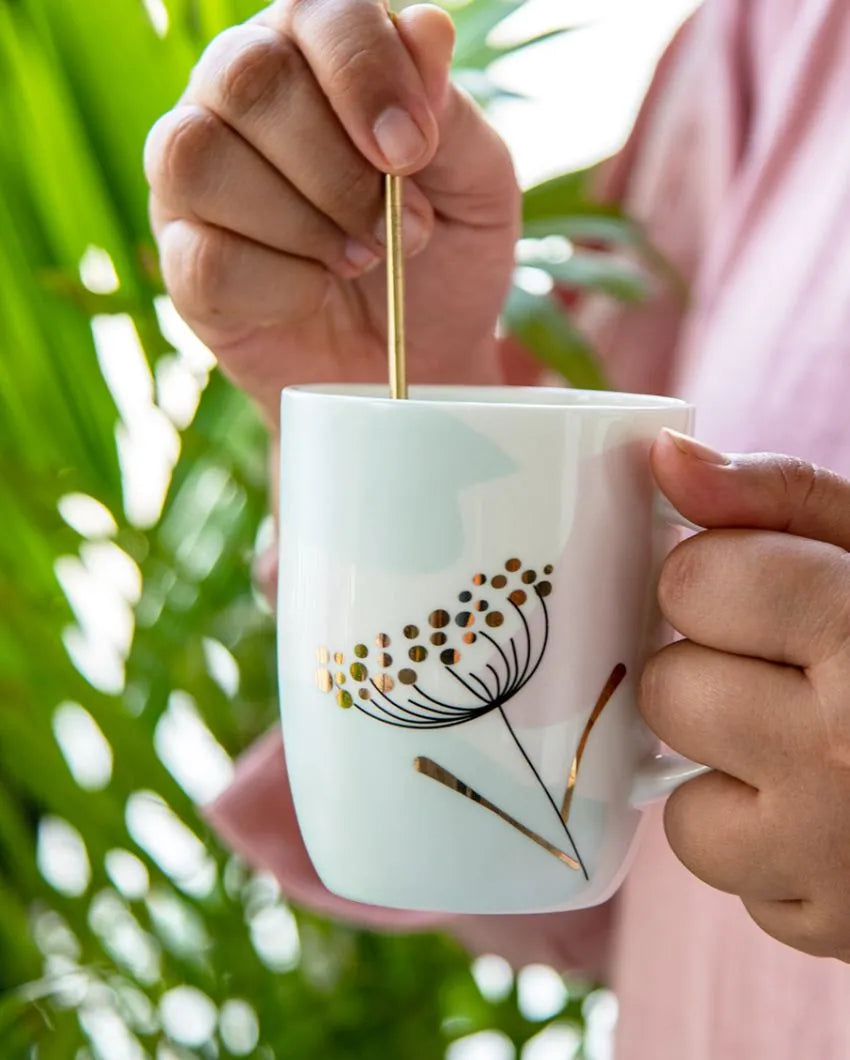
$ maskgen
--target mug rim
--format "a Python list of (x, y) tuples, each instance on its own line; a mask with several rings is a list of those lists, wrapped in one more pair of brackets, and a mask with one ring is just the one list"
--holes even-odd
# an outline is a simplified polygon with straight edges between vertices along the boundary
[[(659, 395), (553, 386), (532, 386), (448, 384), (411, 384), (407, 399), (399, 400), (390, 397), (387, 383), (313, 383), (286, 386), (281, 392), (281, 400), (295, 398), (350, 403), (365, 402), (399, 410), (405, 407), (441, 406), (512, 409), (517, 410), (533, 409), (568, 410), (574, 413), (616, 412), (636, 414), (676, 409), (694, 409), (693, 405), (684, 399)], [(526, 400), (510, 400), (522, 395)]]

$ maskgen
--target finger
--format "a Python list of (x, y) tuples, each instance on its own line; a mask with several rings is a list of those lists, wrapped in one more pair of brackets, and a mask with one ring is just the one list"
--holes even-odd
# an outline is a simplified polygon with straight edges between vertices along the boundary
[[(294, 42), (266, 26), (251, 23), (226, 30), (208, 46), (190, 80), (188, 100), (213, 111), (270, 162), (319, 212), (329, 217), (338, 227), (373, 252), (382, 255), (383, 196), (381, 176), (355, 148), (338, 121)], [(405, 248), (410, 253), (426, 244), (434, 219), (429, 202), (410, 180), (406, 182)]]
[(850, 551), (850, 482), (834, 473), (793, 457), (767, 453), (723, 455), (674, 431), (663, 430), (655, 443), (652, 454), (653, 467), (659, 486), (681, 513), (699, 525), (707, 527), (741, 527), (771, 529), (828, 542)]
[(678, 545), (665, 561), (658, 589), (659, 602), (667, 620), (688, 639), (719, 650), (804, 667), (816, 665), (843, 649), (850, 632), (850, 568), (846, 554), (835, 546), (787, 534), (756, 530), (714, 530), (700, 533)]
[(795, 860), (777, 858), (776, 852), (783, 849), (772, 821), (767, 819), (759, 792), (738, 780), (717, 771), (693, 779), (674, 792), (665, 806), (664, 819), (665, 831), (671, 847), (678, 858), (694, 875), (716, 889), (753, 898), (775, 900), (798, 897), (795, 881)]
[(664, 743), (683, 755), (758, 788), (781, 779), (807, 747), (807, 724), (817, 699), (809, 681), (799, 670), (749, 657), (732, 655), (683, 640), (667, 646), (650, 659), (642, 675), (639, 696), (640, 711), (649, 726)]
[(152, 128), (145, 146), (145, 172), (152, 189), (163, 209), (174, 217), (196, 218), (282, 252), (313, 258), (345, 278), (359, 275), (379, 263), (379, 255), (346, 235), (310, 203), (258, 153), (215, 114), (196, 105), (184, 105), (166, 114)]
[(416, 175), (416, 183), (427, 195), (434, 209), (445, 220), (459, 219), (479, 226), (498, 225), (514, 229), (517, 237), (520, 212), (520, 194), (508, 149), (473, 101), (464, 93), (450, 86), (449, 73), (454, 40), (454, 29), (446, 13), (430, 5), (416, 5), (404, 10), (396, 19), (397, 29), (420, 73), (430, 102), (438, 120), (439, 144), (432, 161)]
[(420, 73), (391, 20), (383, 0), (301, 0), (288, 8), (287, 26), (349, 136), (359, 150), (378, 170), (403, 174), (415, 172), (429, 161), (437, 147), (437, 126)]
[(281, 323), (294, 324), (321, 311), (330, 289), (330, 276), (320, 264), (277, 252), (230, 232), (199, 222), (176, 220), (162, 226), (159, 235), (160, 257), (164, 279), (178, 311), (192, 325), (214, 333), (223, 339), (225, 335), (247, 325), (253, 328)]
[(452, 87), (440, 121), (440, 146), (432, 162), (416, 176), (416, 182), (441, 218), (482, 227), (498, 226), (513, 231), (518, 238), (521, 213), (521, 196), (510, 154), (505, 144), (485, 119), (472, 98)]
[(455, 38), (455, 30), (451, 18), (444, 10), (431, 4), (417, 4), (406, 8), (394, 17), (397, 32), (408, 51), (421, 77), (426, 96), (433, 111), (437, 117), (445, 104), (450, 83), (450, 68)]

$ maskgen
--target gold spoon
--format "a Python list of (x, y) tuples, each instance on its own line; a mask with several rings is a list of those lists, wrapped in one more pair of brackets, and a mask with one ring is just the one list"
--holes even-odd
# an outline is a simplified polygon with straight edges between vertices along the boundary
[(387, 281), (388, 329), (388, 357), (390, 396), (394, 399), (407, 399), (404, 305), (404, 274), (402, 224), (402, 177), (386, 174)]

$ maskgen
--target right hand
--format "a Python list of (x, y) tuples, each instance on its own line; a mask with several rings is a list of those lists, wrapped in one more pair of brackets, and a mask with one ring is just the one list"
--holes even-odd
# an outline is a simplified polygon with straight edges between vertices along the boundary
[(406, 230), (408, 350), (414, 380), (498, 382), (494, 328), (510, 279), (519, 214), (519, 192), (507, 149), (469, 98), (448, 82), (454, 31), (447, 14), (427, 4), (408, 8), (392, 23), (382, 0), (279, 0), (250, 21), (225, 31), (207, 47), (181, 100), (151, 129), (145, 149), (145, 170), (152, 189), (151, 214), (166, 284), (179, 312), (217, 356), (226, 372), (256, 399), (274, 426), (280, 388), (295, 381), (374, 381), (385, 377), (386, 319), (381, 225), (385, 171), (405, 175)]

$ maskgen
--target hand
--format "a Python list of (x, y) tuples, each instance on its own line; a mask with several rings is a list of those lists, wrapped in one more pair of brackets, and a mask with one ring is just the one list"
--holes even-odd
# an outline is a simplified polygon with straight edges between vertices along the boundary
[(205, 51), (180, 102), (151, 129), (145, 151), (145, 170), (152, 189), (150, 209), (165, 281), (179, 311), (217, 355), (228, 374), (255, 397), (274, 426), (280, 388), (292, 382), (381, 380), (386, 377), (383, 206), (383, 172), (406, 175), (405, 247), (409, 262), (407, 314), (411, 373), (413, 380), (497, 382), (494, 328), (510, 280), (519, 214), (519, 193), (508, 151), (471, 101), (448, 82), (454, 30), (447, 15), (431, 5), (410, 6), (392, 23), (383, 0), (280, 0), (247, 23), (224, 31)]
[(772, 936), (803, 952), (850, 961), (850, 559), (850, 484), (839, 476), (788, 457), (769, 455), (723, 457), (679, 435), (663, 432), (652, 453), (658, 484), (682, 514), (709, 529), (680, 544), (665, 561), (658, 597), (667, 620), (686, 638), (667, 647), (650, 660), (641, 682), (641, 711), (654, 732), (673, 749), (716, 770), (686, 783), (667, 802), (664, 825), (672, 848), (687, 868), (711, 886), (740, 896), (754, 921)]

